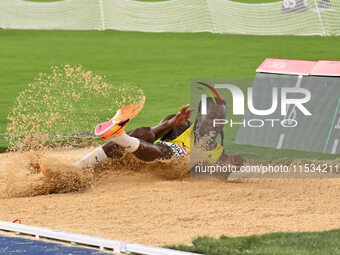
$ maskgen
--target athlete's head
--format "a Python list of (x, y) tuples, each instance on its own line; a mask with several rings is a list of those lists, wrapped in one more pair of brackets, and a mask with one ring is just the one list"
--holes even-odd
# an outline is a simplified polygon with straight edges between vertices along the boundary
[(221, 134), (221, 142), (223, 145), (223, 137), (224, 139), (223, 129), (224, 125), (216, 125), (214, 128), (214, 119), (225, 119), (226, 117), (227, 110), (225, 101), (222, 100), (222, 104), (221, 105), (216, 97), (215, 101), (211, 98), (207, 98), (207, 114), (202, 116), (201, 112), (201, 108), (202, 102), (200, 101), (198, 108), (196, 120), (194, 126), (195, 134), (201, 137), (208, 136), (214, 141), (215, 141), (218, 135)]

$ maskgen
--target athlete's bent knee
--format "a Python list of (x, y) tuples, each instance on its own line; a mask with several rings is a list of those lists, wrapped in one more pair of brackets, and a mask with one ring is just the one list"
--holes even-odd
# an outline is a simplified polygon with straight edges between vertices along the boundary
[(138, 128), (129, 132), (128, 135), (145, 141), (151, 143), (153, 143), (155, 140), (155, 135), (150, 127), (140, 127), (142, 128)]
[(107, 156), (107, 157), (112, 158), (119, 158), (123, 157), (124, 153), (124, 151), (123, 147), (111, 141), (106, 143), (102, 146), (102, 147), (104, 151)]

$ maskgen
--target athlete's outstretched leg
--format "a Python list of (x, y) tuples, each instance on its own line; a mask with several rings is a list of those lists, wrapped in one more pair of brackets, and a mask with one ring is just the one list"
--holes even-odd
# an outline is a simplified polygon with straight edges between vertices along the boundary
[[(105, 160), (107, 158), (120, 158), (124, 156), (124, 147), (130, 147), (125, 149), (128, 151), (133, 152), (139, 147), (140, 141), (144, 141), (151, 144), (155, 141), (155, 136), (150, 127), (143, 127), (128, 132), (127, 134), (123, 133), (122, 136), (118, 139), (123, 146), (122, 146), (112, 140), (115, 140), (112, 138), (109, 139), (110, 141), (100, 146), (91, 152), (75, 163), (73, 165), (80, 168), (90, 166), (95, 163)], [(133, 139), (131, 139), (125, 136), (129, 136)]]
[[(128, 135), (150, 143), (154, 143), (155, 139), (155, 135), (151, 127), (142, 127), (137, 129), (133, 130), (127, 132)], [(124, 152), (124, 148), (116, 143), (112, 141), (110, 141), (101, 146), (108, 158), (120, 158), (123, 156)]]
[[(158, 159), (167, 159), (173, 157), (173, 149), (166, 145), (154, 145), (153, 143), (155, 139), (160, 137), (168, 132), (173, 128), (178, 126), (187, 125), (187, 120), (190, 115), (189, 105), (182, 107), (179, 113), (152, 128), (147, 127), (141, 128), (125, 133), (124, 129), (130, 119), (125, 119), (119, 111), (111, 121), (101, 124), (96, 127), (96, 134), (105, 139), (109, 139), (111, 141), (99, 147), (74, 164), (77, 167), (85, 167), (101, 161), (109, 157), (116, 158), (122, 157), (124, 149), (129, 152), (133, 153), (138, 158), (144, 161), (152, 161)], [(115, 120), (116, 116), (119, 116), (119, 121)]]
[[(132, 134), (130, 135), (124, 133), (119, 136), (110, 139), (110, 141), (101, 146), (100, 146), (75, 163), (74, 166), (81, 168), (90, 166), (107, 158), (121, 158), (123, 155), (125, 150), (134, 154), (138, 158), (144, 161), (152, 161), (158, 159), (166, 159), (171, 158), (172, 154), (171, 148), (162, 144), (158, 145), (153, 145), (151, 138), (154, 137), (152, 132), (147, 130), (151, 128), (140, 128), (128, 133)], [(143, 140), (142, 138), (149, 138), (148, 141)]]

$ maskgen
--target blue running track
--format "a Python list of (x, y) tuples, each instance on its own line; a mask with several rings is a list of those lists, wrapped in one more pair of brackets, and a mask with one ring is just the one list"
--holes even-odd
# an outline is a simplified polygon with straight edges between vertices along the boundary
[(0, 254), (3, 255), (21, 254), (30, 255), (74, 255), (103, 255), (111, 254), (113, 253), (103, 252), (97, 250), (80, 247), (49, 242), (29, 239), (27, 238), (11, 237), (1, 236), (0, 234)]

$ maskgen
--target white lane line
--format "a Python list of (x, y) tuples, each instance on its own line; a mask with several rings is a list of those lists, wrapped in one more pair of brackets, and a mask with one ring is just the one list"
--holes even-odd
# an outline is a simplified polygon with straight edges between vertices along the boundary
[(296, 87), (297, 88), (299, 88), (300, 87), (303, 76), (304, 75), (299, 75), (297, 80)]
[(282, 147), (283, 142), (285, 135), (286, 134), (281, 134), (279, 138), (279, 143), (278, 141), (277, 149), (281, 149)]
[(339, 141), (339, 139), (335, 139), (333, 145), (332, 149), (331, 154), (335, 154), (336, 152)]

